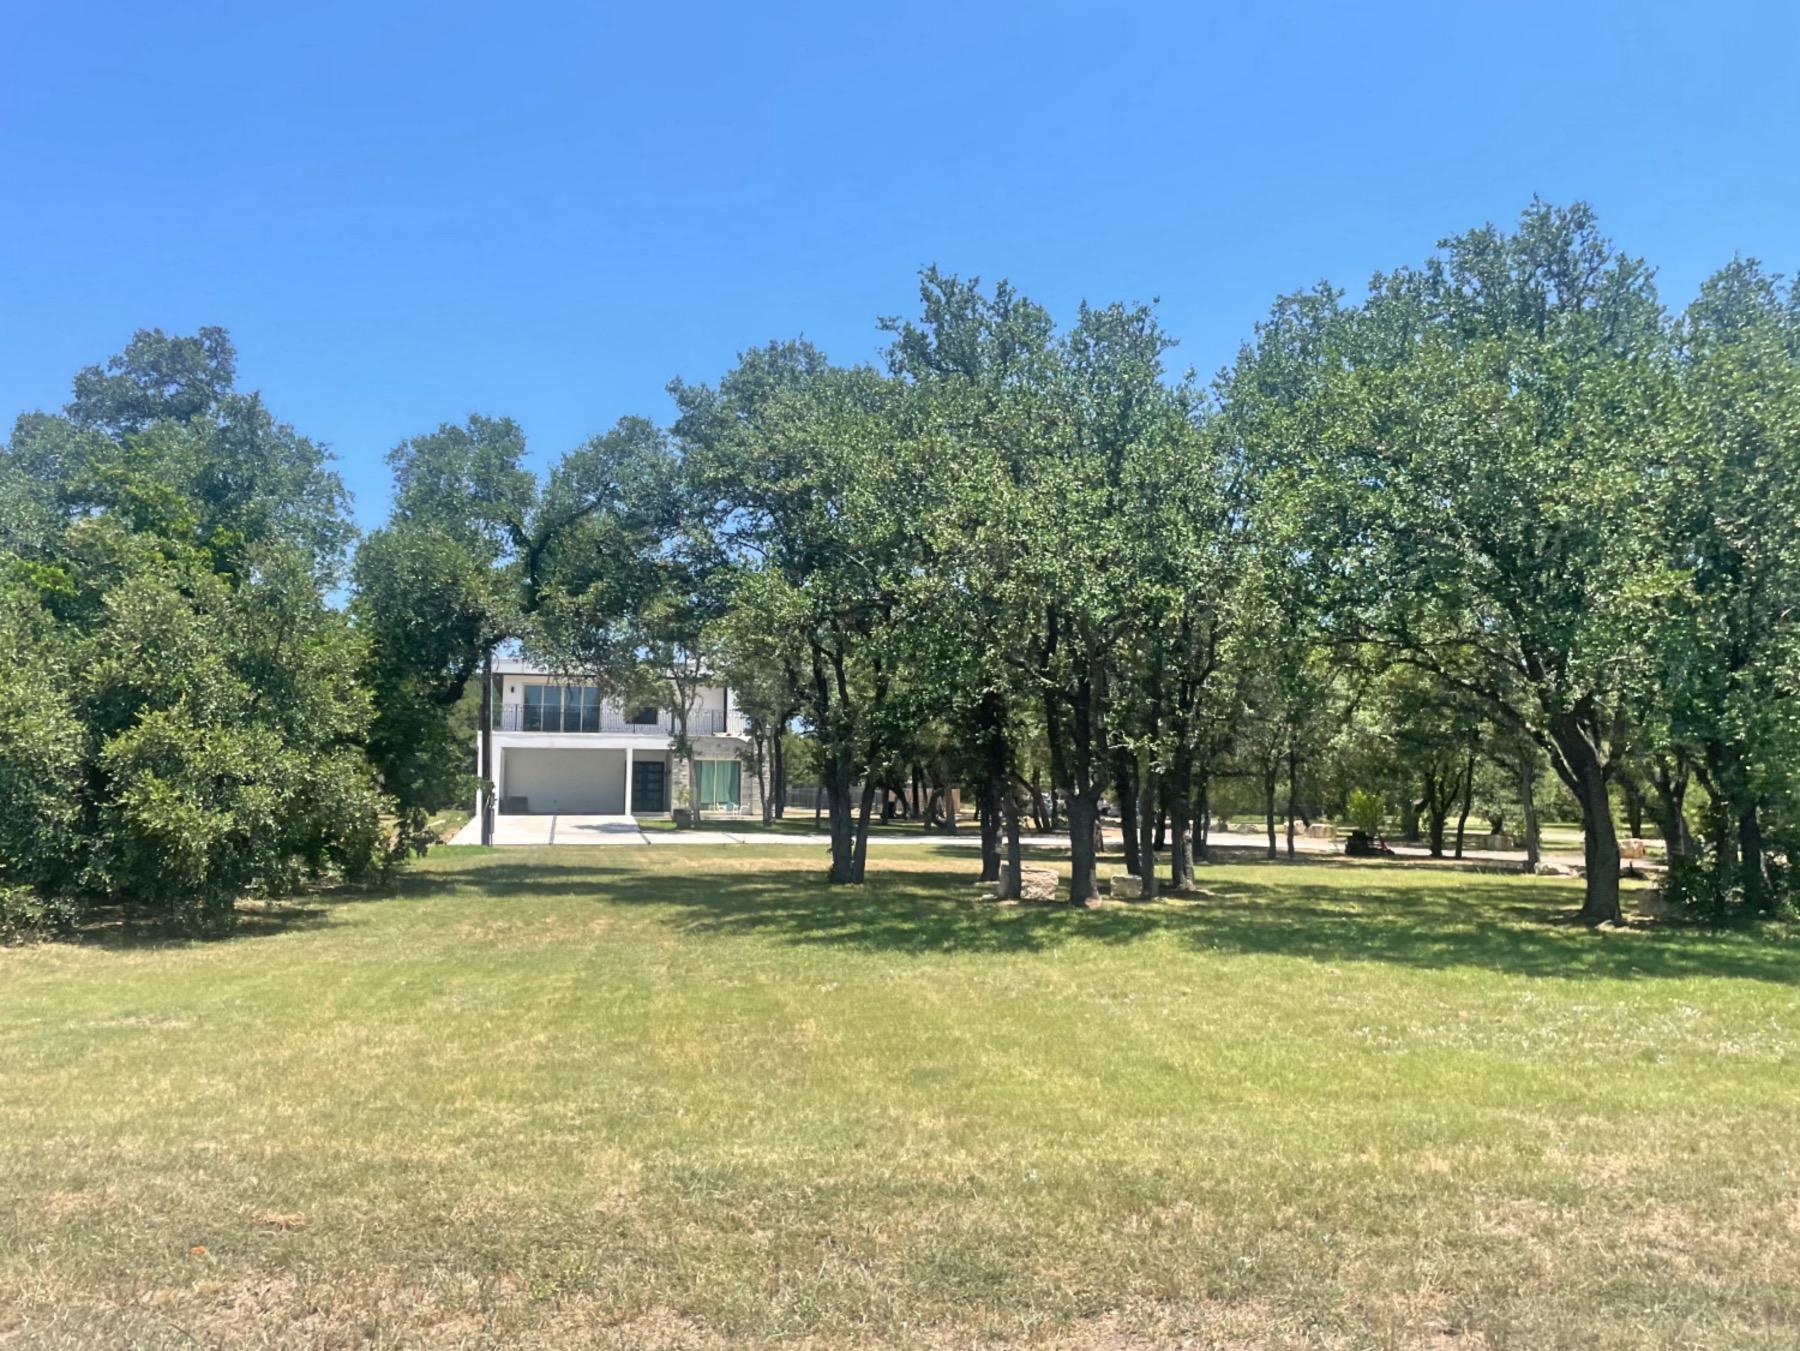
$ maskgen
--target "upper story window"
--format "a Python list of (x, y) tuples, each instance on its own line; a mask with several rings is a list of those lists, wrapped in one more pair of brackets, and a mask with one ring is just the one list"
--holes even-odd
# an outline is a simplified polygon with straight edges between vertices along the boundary
[(523, 689), (521, 730), (551, 732), (594, 732), (600, 730), (600, 692), (597, 686), (526, 685)]
[(658, 709), (653, 705), (645, 705), (630, 712), (625, 720), (628, 724), (634, 726), (654, 726), (658, 724), (660, 715)]

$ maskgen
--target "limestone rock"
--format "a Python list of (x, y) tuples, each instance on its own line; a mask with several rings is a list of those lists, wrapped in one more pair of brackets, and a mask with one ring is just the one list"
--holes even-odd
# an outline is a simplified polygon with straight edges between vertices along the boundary
[(1124, 870), (1116, 870), (1109, 876), (1109, 896), (1122, 899), (1140, 899), (1143, 891), (1142, 882), (1140, 878)]
[(1053, 868), (1027, 865), (1021, 865), (1021, 890), (1019, 899), (1025, 901), (1051, 901), (1056, 899), (1060, 880), (1058, 872)]

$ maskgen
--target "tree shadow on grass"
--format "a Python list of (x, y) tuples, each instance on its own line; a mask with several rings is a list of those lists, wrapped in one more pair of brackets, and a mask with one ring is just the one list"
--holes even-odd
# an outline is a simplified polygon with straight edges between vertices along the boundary
[(407, 878), (401, 888), (411, 894), (482, 895), (502, 905), (509, 899), (575, 898), (660, 911), (659, 918), (688, 933), (733, 934), (879, 953), (1029, 954), (1077, 943), (1126, 944), (1164, 935), (1200, 951), (1296, 958), (1324, 963), (1377, 962), (1426, 969), (1469, 967), (1534, 977), (1611, 979), (1721, 977), (1792, 983), (1800, 978), (1800, 935), (1791, 927), (1736, 934), (1663, 927), (1597, 934), (1565, 922), (1580, 893), (1570, 882), (1317, 860), (1275, 865), (1215, 865), (1200, 872), (1206, 895), (1141, 904), (1003, 907), (977, 897), (972, 859), (959, 869), (939, 857), (886, 868), (877, 856), (862, 887), (828, 887), (815, 859), (759, 860), (749, 870), (720, 855), (716, 868), (554, 860), (471, 859)]
[(84, 946), (119, 950), (174, 949), (233, 940), (276, 936), (327, 927), (337, 922), (333, 913), (339, 906), (380, 898), (373, 893), (336, 891), (327, 895), (312, 893), (306, 901), (291, 899), (276, 901), (241, 903), (234, 912), (232, 928), (218, 933), (193, 933), (161, 916), (131, 915), (117, 908), (102, 908), (84, 920), (71, 939)]

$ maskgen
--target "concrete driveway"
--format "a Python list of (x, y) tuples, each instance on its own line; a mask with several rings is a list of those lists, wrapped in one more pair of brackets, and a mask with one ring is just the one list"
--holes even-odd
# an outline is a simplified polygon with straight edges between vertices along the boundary
[[(790, 834), (758, 831), (753, 835), (717, 828), (676, 831), (662, 829), (642, 830), (632, 816), (622, 815), (547, 814), (543, 815), (497, 815), (494, 842), (496, 846), (564, 845), (583, 846), (675, 846), (744, 844), (753, 840), (760, 844), (829, 844), (830, 836), (822, 833)], [(471, 820), (451, 840), (452, 845), (480, 844), (479, 820)]]
[[(626, 815), (577, 815), (573, 814), (515, 815), (500, 814), (496, 817), (494, 843), (499, 846), (567, 844), (576, 845), (643, 845), (647, 839), (633, 817)], [(452, 844), (480, 844), (480, 825), (478, 817), (466, 824), (452, 840)]]

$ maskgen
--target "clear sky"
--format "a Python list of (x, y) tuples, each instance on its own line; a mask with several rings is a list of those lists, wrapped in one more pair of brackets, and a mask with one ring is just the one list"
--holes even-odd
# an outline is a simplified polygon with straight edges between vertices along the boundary
[(1800, 269), (1800, 6), (1788, 3), (959, 5), (785, 4), (162, 3), (0, 0), (0, 419), (64, 402), (72, 372), (119, 349), (136, 327), (228, 326), (239, 348), (241, 378), (300, 430), (333, 446), (366, 525), (385, 514), (385, 451), (401, 437), (477, 411), (514, 416), (546, 459), (632, 411), (666, 419), (669, 378), (714, 379), (743, 347), (804, 332), (842, 361), (876, 354), (876, 316), (913, 310), (920, 265), (1011, 280), (1063, 317), (1081, 300), (1159, 298), (1184, 362), (1209, 373), (1227, 360), (1275, 295), (1325, 277), (1356, 289), (1373, 270), (1422, 258), (1442, 234), (1515, 215), (1532, 197), (1591, 200), (1619, 245), (1653, 261), (1671, 305), (1737, 251)]

